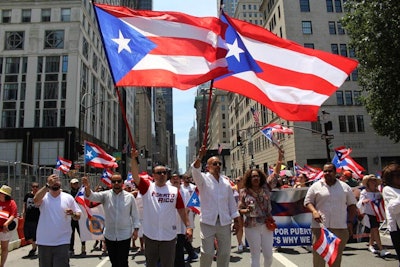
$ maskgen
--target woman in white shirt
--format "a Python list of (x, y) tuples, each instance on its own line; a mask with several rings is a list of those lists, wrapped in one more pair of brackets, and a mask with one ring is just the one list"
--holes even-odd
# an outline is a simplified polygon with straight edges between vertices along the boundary
[(397, 255), (399, 259), (399, 267), (400, 265), (400, 165), (396, 163), (391, 163), (383, 169), (382, 176), (383, 180), (386, 185), (383, 189), (383, 196), (385, 203), (385, 207), (386, 217), (388, 229), (390, 232), (391, 239)]

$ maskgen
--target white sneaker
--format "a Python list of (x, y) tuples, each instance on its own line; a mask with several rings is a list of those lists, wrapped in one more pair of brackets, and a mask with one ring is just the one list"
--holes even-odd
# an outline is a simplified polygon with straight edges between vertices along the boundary
[(370, 245), (368, 249), (368, 250), (374, 254), (377, 254), (378, 252), (374, 247)]
[(243, 246), (244, 245), (240, 244), (238, 246), (238, 251), (239, 253), (243, 252)]
[(383, 248), (380, 252), (380, 257), (384, 257), (389, 255), (392, 254), (388, 251), (384, 249)]

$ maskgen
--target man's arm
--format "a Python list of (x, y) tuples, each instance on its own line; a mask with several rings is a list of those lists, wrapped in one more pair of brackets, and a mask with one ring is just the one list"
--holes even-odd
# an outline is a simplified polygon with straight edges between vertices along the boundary
[(35, 205), (38, 206), (41, 204), (44, 197), (48, 191), (48, 187), (51, 187), (53, 184), (55, 179), (58, 179), (57, 175), (53, 174), (47, 178), (48, 183), (46, 183), (46, 185), (39, 189), (35, 195), (33, 200)]
[(198, 156), (193, 164), (193, 165), (195, 168), (199, 168), (201, 167), (201, 163), (203, 158), (205, 155), (207, 151), (205, 144), (204, 146), (203, 144), (199, 151), (199, 155)]
[(83, 177), (82, 178), (82, 184), (85, 188), (85, 197), (88, 198), (89, 198), (92, 192), (91, 190), (89, 181), (87, 177), (85, 176)]
[(138, 156), (138, 152), (134, 147), (131, 151), (131, 169), (132, 177), (136, 186), (139, 186), (140, 183), (139, 170), (137, 158)]
[(322, 223), (322, 219), (321, 215), (315, 207), (314, 204), (310, 203), (309, 203), (305, 206), (312, 212), (312, 216), (315, 221), (319, 223)]

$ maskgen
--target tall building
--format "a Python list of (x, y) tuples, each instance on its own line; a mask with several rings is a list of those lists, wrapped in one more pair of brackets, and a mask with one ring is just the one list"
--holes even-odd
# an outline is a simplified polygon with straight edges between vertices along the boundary
[[(387, 138), (378, 136), (370, 125), (370, 117), (358, 98), (363, 94), (357, 83), (357, 70), (355, 70), (341, 87), (323, 105), (320, 110), (320, 115), (317, 122), (291, 122), (283, 120), (267, 108), (254, 101), (235, 94), (230, 94), (229, 115), (231, 138), (231, 167), (233, 176), (241, 175), (247, 168), (256, 167), (267, 170), (269, 165), (275, 164), (277, 156), (277, 150), (260, 132), (254, 121), (250, 108), (255, 108), (259, 113), (261, 124), (265, 125), (272, 122), (289, 126), (294, 130), (294, 135), (282, 135), (278, 136), (285, 152), (285, 160), (289, 168), (293, 168), (295, 162), (301, 165), (308, 164), (320, 166), (334, 156), (333, 148), (344, 145), (353, 149), (351, 156), (369, 172), (374, 173), (379, 170), (391, 160), (400, 160), (400, 144), (395, 144)], [(339, 20), (343, 15), (343, 0), (328, 0), (324, 1), (310, 0), (293, 1), (289, 0), (264, 0), (259, 2), (258, 10), (263, 16), (263, 27), (283, 38), (292, 40), (307, 47), (322, 50), (349, 57), (355, 57), (354, 51), (348, 46), (349, 39)], [(235, 14), (243, 20), (250, 21), (249, 14), (244, 15), (257, 1), (239, 0)], [(242, 145), (237, 144), (238, 136), (241, 140)], [(327, 140), (325, 134), (329, 135)]]
[(186, 164), (184, 167), (184, 171), (188, 170), (190, 168), (190, 164), (196, 159), (198, 152), (196, 145), (198, 141), (197, 136), (197, 131), (196, 126), (194, 121), (192, 126), (189, 132), (188, 146), (186, 148)]

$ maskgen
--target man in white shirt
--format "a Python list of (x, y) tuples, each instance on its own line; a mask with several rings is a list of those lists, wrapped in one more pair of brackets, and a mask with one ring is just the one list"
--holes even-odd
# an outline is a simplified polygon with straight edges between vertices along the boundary
[[(38, 256), (40, 267), (69, 267), (69, 251), (70, 237), (72, 232), (71, 225), (71, 219), (77, 221), (80, 219), (81, 211), (74, 198), (69, 194), (61, 191), (61, 180), (57, 175), (53, 174), (47, 178), (47, 184), (37, 191), (34, 197), (34, 204), (40, 208), (40, 215), (38, 223), (37, 234), (37, 243), (39, 250)], [(52, 234), (48, 234), (50, 230)]]
[(87, 177), (82, 177), (82, 183), (85, 187), (85, 197), (92, 201), (102, 203), (105, 211), (105, 226), (104, 233), (105, 241), (109, 256), (112, 266), (124, 267), (128, 267), (128, 258), (131, 238), (137, 239), (139, 227), (140, 225), (139, 214), (133, 194), (122, 189), (124, 182), (120, 173), (114, 173), (111, 178), (112, 189), (99, 192), (94, 192), (90, 189), (90, 185)]
[(214, 238), (218, 243), (217, 266), (222, 267), (229, 266), (231, 243), (231, 228), (232, 218), (237, 222), (239, 215), (238, 210), (229, 181), (220, 174), (221, 162), (218, 157), (212, 157), (207, 160), (207, 173), (201, 173), (201, 162), (207, 151), (204, 145), (200, 149), (198, 157), (192, 165), (192, 173), (194, 181), (199, 190), (201, 205), (200, 223), (201, 239), (202, 243), (201, 248), (200, 267), (211, 267), (214, 254)]

